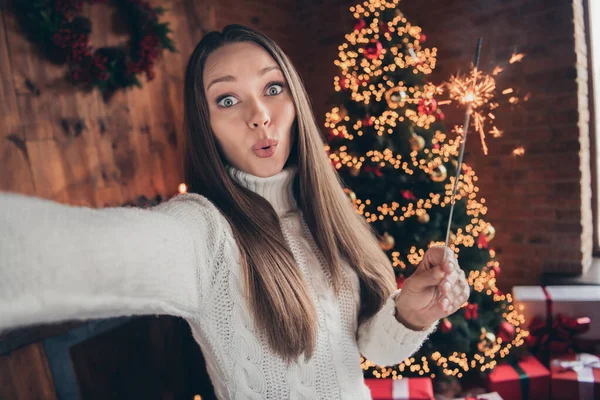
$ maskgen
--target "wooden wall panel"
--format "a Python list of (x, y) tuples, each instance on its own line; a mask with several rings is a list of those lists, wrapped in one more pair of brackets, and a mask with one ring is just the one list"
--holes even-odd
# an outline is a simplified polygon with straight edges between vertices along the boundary
[(0, 72), (0, 119), (0, 188), (9, 187), (23, 194), (34, 194), (35, 190), (28, 162), (24, 133), (22, 129), (17, 100), (17, 94), (14, 83), (14, 77), (10, 60), (10, 50), (7, 44), (6, 31), (4, 23), (4, 16), (0, 14)]
[(0, 356), (0, 398), (5, 399), (34, 400), (34, 399), (57, 400), (50, 370), (44, 353), (43, 346), (38, 343), (14, 351), (8, 355)]

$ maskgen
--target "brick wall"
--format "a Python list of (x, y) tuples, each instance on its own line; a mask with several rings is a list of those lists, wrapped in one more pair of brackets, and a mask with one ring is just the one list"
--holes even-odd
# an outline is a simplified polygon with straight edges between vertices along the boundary
[[(472, 62), (476, 40), (481, 35), (484, 39), (480, 67), (485, 68), (505, 63), (515, 50), (528, 54), (522, 63), (512, 65), (500, 76), (499, 87), (518, 86), (523, 93), (532, 92), (532, 99), (515, 110), (496, 113), (505, 133), (501, 139), (488, 138), (489, 156), (483, 156), (477, 135), (471, 135), (467, 145), (466, 159), (479, 175), (480, 195), (486, 199), (489, 210), (486, 219), (495, 226), (497, 233), (493, 241), (503, 272), (500, 286), (508, 288), (515, 284), (536, 284), (543, 273), (581, 273), (591, 264), (592, 236), (591, 191), (587, 88), (587, 60), (581, 0), (560, 0), (551, 2), (540, 0), (482, 0), (475, 2), (468, 0), (401, 1), (400, 7), (411, 21), (423, 28), (428, 37), (426, 45), (438, 48), (438, 65), (431, 79), (438, 83), (459, 69), (464, 70)], [(317, 121), (322, 125), (337, 68), (332, 64), (337, 55), (337, 46), (344, 42), (344, 35), (352, 29), (352, 17), (348, 9), (356, 2), (311, 0), (298, 2), (298, 16), (305, 32), (300, 68), (308, 91), (313, 100)], [(527, 150), (524, 157), (514, 157), (511, 150), (521, 145)]]

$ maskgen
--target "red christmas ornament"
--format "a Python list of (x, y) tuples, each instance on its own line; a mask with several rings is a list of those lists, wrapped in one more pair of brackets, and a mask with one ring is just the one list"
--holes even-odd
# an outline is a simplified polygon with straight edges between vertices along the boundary
[(436, 112), (437, 115), (437, 119), (443, 121), (445, 118), (445, 114), (439, 109), (437, 109)]
[(420, 100), (418, 107), (418, 112), (421, 114), (431, 115), (433, 113), (437, 110), (437, 103), (435, 99), (428, 99), (424, 98)]
[(365, 126), (372, 126), (373, 124), (373, 122), (370, 117), (372, 117), (368, 114), (363, 118), (362, 123), (362, 125)]
[(382, 43), (377, 40), (371, 40), (371, 42), (365, 46), (364, 51), (366, 57), (372, 60), (378, 58), (383, 48)]
[(515, 334), (515, 326), (506, 321), (502, 321), (499, 326), (499, 330), (497, 334), (497, 337), (501, 338), (503, 343), (509, 343), (514, 338)]
[(465, 309), (465, 319), (469, 320), (478, 318), (478, 304), (468, 304)]
[(419, 38), (419, 42), (422, 43), (426, 41), (427, 36), (425, 34), (421, 33)]
[(452, 328), (452, 323), (446, 318), (444, 318), (440, 324), (440, 328), (442, 332), (446, 333), (450, 331)]
[(367, 26), (366, 22), (364, 19), (360, 19), (360, 20), (356, 22), (354, 26), (354, 30), (359, 31)]
[(439, 149), (440, 147), (439, 143), (435, 143), (433, 146), (434, 149)]

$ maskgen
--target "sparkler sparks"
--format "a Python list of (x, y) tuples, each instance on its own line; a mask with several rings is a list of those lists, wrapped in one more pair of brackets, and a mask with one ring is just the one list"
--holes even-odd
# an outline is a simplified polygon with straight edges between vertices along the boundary
[[(446, 93), (448, 99), (438, 101), (438, 104), (451, 104), (452, 102), (470, 106), (469, 111), (472, 117), (473, 127), (479, 134), (483, 151), (486, 156), (488, 153), (488, 148), (486, 142), (486, 129), (495, 138), (501, 137), (503, 132), (494, 125), (491, 129), (487, 128), (488, 122), (494, 121), (496, 117), (491, 111), (499, 107), (499, 101), (504, 100), (513, 105), (519, 103), (521, 100), (513, 88), (506, 88), (500, 91), (504, 97), (497, 99), (497, 90), (496, 77), (505, 70), (500, 66), (496, 66), (491, 74), (486, 73), (475, 67), (467, 74), (456, 74), (437, 88), (439, 93)], [(520, 62), (526, 55), (522, 53), (514, 53), (511, 57), (509, 63)], [(528, 93), (522, 100), (527, 101), (530, 95)]]
[(516, 156), (521, 156), (525, 154), (525, 150), (524, 147), (521, 146), (513, 150), (512, 154)]
[(511, 64), (522, 61), (525, 55), (524, 53), (513, 53), (509, 62)]
[(494, 93), (496, 86), (495, 80), (492, 76), (484, 74), (483, 72), (475, 68), (467, 75), (452, 75), (449, 82), (445, 83), (450, 99), (465, 104), (470, 102), (473, 109), (481, 107), (494, 97)]

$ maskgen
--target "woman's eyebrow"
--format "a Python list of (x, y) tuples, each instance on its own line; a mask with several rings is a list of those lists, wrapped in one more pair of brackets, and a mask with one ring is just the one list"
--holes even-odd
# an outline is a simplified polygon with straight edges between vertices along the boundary
[[(211, 81), (207, 87), (207, 92), (208, 92), (211, 86), (219, 82), (229, 82), (236, 81), (235, 77), (230, 75), (226, 75), (215, 79)], [(271, 66), (269, 66), (264, 68), (259, 71), (258, 75), (261, 76), (272, 70), (280, 70), (279, 66), (275, 65)]]

